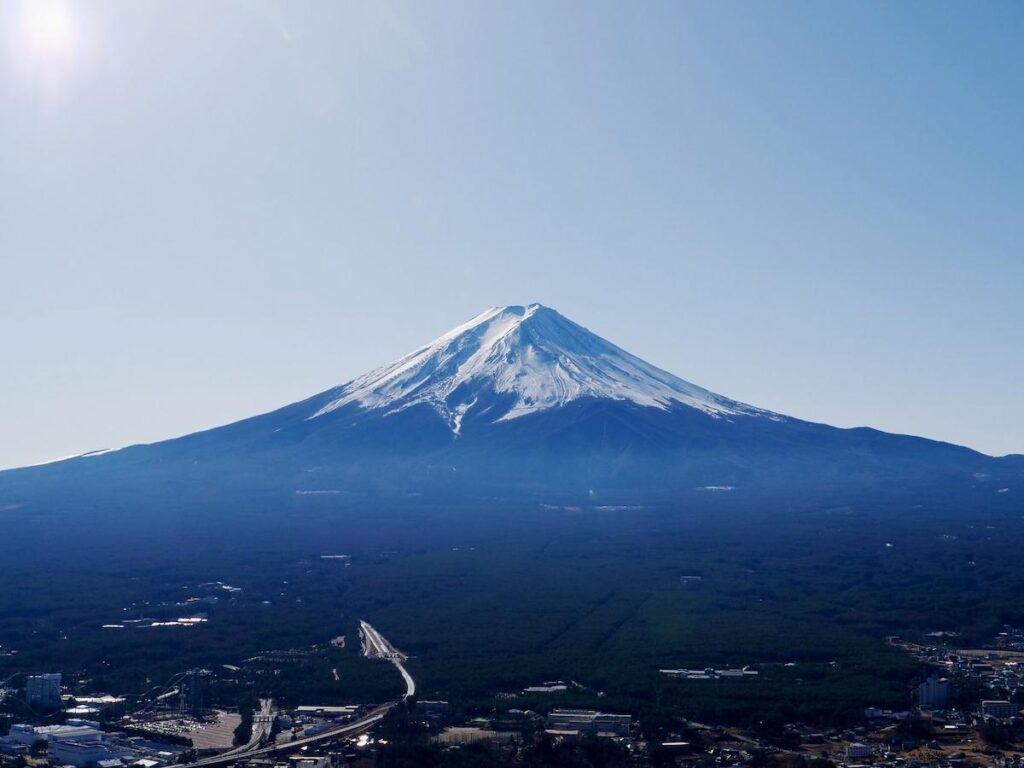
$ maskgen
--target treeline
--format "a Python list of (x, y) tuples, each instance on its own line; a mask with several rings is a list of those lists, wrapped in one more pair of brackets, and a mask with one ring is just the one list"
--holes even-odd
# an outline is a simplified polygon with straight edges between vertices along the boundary
[[(783, 509), (745, 509), (719, 494), (708, 507), (607, 513), (516, 510), (375, 510), (373, 515), (307, 506), (295, 525), (282, 526), (279, 509), (270, 514), (274, 535), (247, 549), (201, 540), (185, 555), (160, 541), (136, 555), (115, 536), (74, 550), (59, 581), (39, 579), (37, 563), (28, 559), (30, 526), (16, 526), (9, 541), (0, 541), (6, 588), (0, 591), (0, 644), (20, 652), (0, 659), (0, 680), (17, 671), (82, 673), (91, 681), (86, 692), (130, 694), (158, 688), (189, 667), (206, 667), (218, 673), (210, 694), (217, 706), (235, 706), (243, 695), (271, 695), (286, 705), (372, 702), (392, 698), (402, 685), (393, 667), (359, 658), (354, 621), (365, 617), (412, 658), (409, 664), (421, 697), (449, 699), (460, 711), (488, 714), (499, 706), (541, 709), (565, 705), (743, 723), (767, 711), (823, 726), (858, 719), (864, 706), (905, 707), (917, 664), (884, 644), (887, 633), (910, 637), (938, 629), (963, 631), (966, 642), (989, 640), (1003, 623), (1024, 624), (1024, 571), (1016, 566), (1024, 540), (1020, 509), (960, 509), (943, 502), (882, 508), (811, 506), (797, 497)], [(102, 622), (176, 608), (201, 582), (218, 580), (244, 587), (238, 597), (220, 596), (205, 624), (191, 629), (101, 630)], [(756, 664), (763, 672), (758, 681), (677, 681), (657, 674), (664, 667), (742, 666)], [(265, 650), (309, 647), (316, 642), (325, 650), (295, 665), (241, 663)], [(578, 681), (589, 689), (551, 697), (496, 698), (550, 680)], [(350, 566), (318, 557), (328, 551), (354, 554)], [(344, 651), (325, 647), (339, 633), (349, 637)], [(701, 583), (681, 585), (680, 575), (701, 573)]]
[(241, 719), (238, 725), (234, 730), (233, 735), (233, 742), (236, 747), (247, 743), (252, 737), (255, 711), (259, 708), (259, 702), (255, 698), (245, 697), (239, 703), (238, 708)]

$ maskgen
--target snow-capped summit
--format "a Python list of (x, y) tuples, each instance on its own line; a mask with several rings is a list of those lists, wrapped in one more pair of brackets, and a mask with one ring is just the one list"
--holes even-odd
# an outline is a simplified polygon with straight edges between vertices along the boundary
[(471, 499), (473, 504), (564, 504), (570, 510), (601, 501), (597, 509), (683, 503), (746, 505), (758, 494), (834, 502), (847, 489), (859, 503), (871, 493), (897, 493), (901, 505), (916, 488), (927, 500), (942, 492), (1013, 500), (1000, 489), (1024, 486), (1024, 457), (990, 458), (961, 447), (864, 428), (841, 429), (755, 408), (710, 392), (647, 363), (548, 308), (536, 305), (491, 308), (400, 360), (350, 382), (263, 414), (176, 439), (0, 473), (0, 500), (58, 510), (121, 508), (127, 499), (146, 499), (144, 509), (173, 516), (191, 498), (194, 509), (247, 510), (254, 503), (311, 514), (310, 507), (375, 510), (380, 500), (425, 509)]
[[(491, 308), (399, 360), (360, 377), (330, 393), (328, 401), (308, 418), (314, 419), (353, 403), (365, 409), (383, 409), (389, 415), (423, 403), (430, 406), (459, 434), (464, 416), (484, 402), (493, 408), (487, 414), (488, 422), (506, 421), (567, 404), (581, 398), (609, 399), (664, 410), (685, 406), (714, 417), (763, 416), (778, 418), (775, 414), (736, 402), (690, 383), (649, 364), (541, 304)], [(493, 407), (496, 396), (502, 404)]]

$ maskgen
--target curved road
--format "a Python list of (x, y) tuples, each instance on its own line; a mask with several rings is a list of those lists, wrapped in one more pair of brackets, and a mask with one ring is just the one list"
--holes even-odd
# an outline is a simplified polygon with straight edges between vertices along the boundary
[(406, 693), (400, 698), (377, 707), (358, 719), (310, 736), (283, 743), (241, 751), (234, 750), (230, 752), (186, 764), (188, 768), (207, 768), (226, 765), (257, 756), (283, 754), (314, 744), (335, 739), (359, 734), (371, 728), (382, 720), (389, 711), (415, 693), (415, 682), (403, 665), (408, 658), (396, 649), (375, 629), (365, 621), (360, 621), (360, 632), (363, 638), (365, 657), (386, 658), (397, 668), (406, 684)]
[(237, 756), (247, 754), (258, 747), (261, 740), (265, 737), (269, 737), (274, 719), (271, 709), (272, 700), (268, 698), (260, 700), (261, 710), (254, 714), (250, 739), (246, 744), (235, 747), (223, 753), (217, 757)]
[(403, 666), (403, 662), (407, 661), (407, 657), (393, 646), (374, 628), (367, 622), (360, 620), (360, 633), (363, 640), (363, 650), (364, 656), (376, 658), (383, 658), (388, 660), (396, 666), (406, 684), (406, 692), (402, 698), (407, 699), (415, 694), (415, 681)]

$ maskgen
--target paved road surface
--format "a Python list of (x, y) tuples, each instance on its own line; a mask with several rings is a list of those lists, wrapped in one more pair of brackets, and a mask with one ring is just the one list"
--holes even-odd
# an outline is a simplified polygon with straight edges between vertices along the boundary
[[(396, 649), (375, 629), (364, 621), (360, 621), (360, 627), (364, 640), (364, 655), (386, 658), (398, 669), (406, 684), (406, 693), (399, 699), (379, 706), (357, 720), (349, 722), (308, 737), (256, 749), (259, 739), (233, 751), (187, 764), (188, 768), (209, 768), (231, 764), (240, 760), (259, 756), (285, 754), (313, 744), (363, 733), (379, 723), (391, 709), (415, 693), (415, 682), (403, 665), (407, 657)], [(261, 714), (270, 712), (270, 699), (261, 700)], [(257, 731), (256, 717), (254, 717), (253, 733)], [(267, 734), (273, 719), (271, 715), (267, 728)]]
[(403, 665), (407, 657), (391, 645), (378, 631), (365, 621), (360, 621), (360, 632), (363, 639), (364, 655), (368, 657), (385, 658), (395, 665), (402, 676), (406, 686), (406, 692), (403, 699), (413, 696), (415, 692), (415, 682)]

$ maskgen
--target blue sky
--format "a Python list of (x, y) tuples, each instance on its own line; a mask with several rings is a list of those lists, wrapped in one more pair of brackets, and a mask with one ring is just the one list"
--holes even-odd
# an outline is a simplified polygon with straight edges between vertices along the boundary
[(1024, 257), (1024, 47), (1024, 10), (1019, 3), (457, 2), (124, 2), (0, 0), (0, 467), (168, 437), (264, 411), (337, 384), (413, 349), (488, 306), (540, 301), (666, 370), (731, 397), (796, 416), (845, 426), (868, 425), (963, 443), (990, 453), (1024, 452)]

